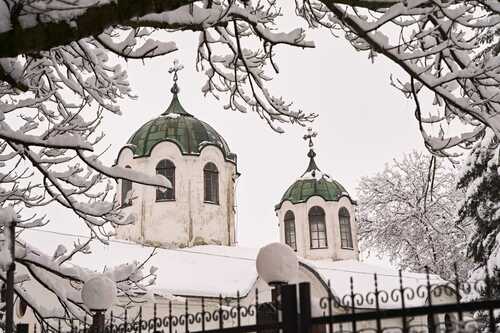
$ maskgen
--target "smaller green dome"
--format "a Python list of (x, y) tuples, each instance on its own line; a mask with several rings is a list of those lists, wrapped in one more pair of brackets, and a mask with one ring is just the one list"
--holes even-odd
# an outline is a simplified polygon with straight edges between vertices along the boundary
[(156, 118), (147, 122), (136, 131), (130, 138), (127, 143), (126, 147), (131, 149), (134, 153), (134, 157), (142, 157), (149, 156), (155, 145), (164, 141), (170, 141), (177, 144), (183, 155), (199, 155), (204, 147), (210, 145), (218, 147), (222, 152), (226, 160), (236, 163), (236, 155), (230, 151), (229, 146), (221, 135), (208, 124), (196, 118), (187, 112), (180, 103), (177, 94), (179, 90), (176, 83), (172, 89), (173, 95), (172, 101), (166, 111)]
[(311, 197), (316, 196), (320, 196), (326, 201), (338, 201), (341, 196), (348, 196), (347, 192), (341, 184), (325, 175), (318, 179), (314, 178), (310, 179), (304, 178), (299, 179), (292, 184), (285, 192), (280, 202), (275, 209), (279, 209), (284, 201), (289, 201), (294, 204), (305, 202)]
[(304, 174), (288, 188), (282, 197), (279, 203), (275, 206), (275, 210), (279, 210), (285, 201), (289, 201), (294, 204), (306, 202), (310, 198), (314, 196), (318, 196), (322, 198), (326, 201), (338, 201), (342, 196), (346, 196), (351, 200), (349, 195), (343, 186), (326, 174), (321, 172), (314, 159), (316, 155), (312, 147), (312, 135), (307, 135), (303, 138), (309, 140), (309, 145), (310, 149), (307, 155), (310, 158), (308, 167)]

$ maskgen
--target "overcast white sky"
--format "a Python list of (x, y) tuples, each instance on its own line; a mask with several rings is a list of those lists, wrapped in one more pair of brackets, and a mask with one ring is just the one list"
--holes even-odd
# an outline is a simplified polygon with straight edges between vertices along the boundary
[[(318, 48), (302, 50), (283, 46), (275, 49), (281, 72), (272, 83), (274, 91), (305, 111), (318, 113), (319, 117), (312, 126), (320, 134), (316, 139), (317, 162), (320, 168), (344, 185), (350, 194), (356, 199), (356, 188), (359, 178), (382, 170), (385, 163), (413, 149), (424, 149), (413, 113), (413, 104), (389, 84), (389, 74), (403, 75), (397, 67), (379, 56), (373, 65), (365, 53), (358, 53), (342, 38), (335, 38), (325, 31), (317, 31), (307, 35), (316, 42)], [(172, 80), (167, 71), (174, 59), (179, 59), (186, 67), (179, 75), (180, 99), (187, 111), (210, 124), (226, 139), (232, 151), (238, 155), (238, 168), (241, 173), (237, 187), (237, 202), (238, 240), (241, 245), (255, 247), (278, 240), (277, 221), (273, 208), (287, 188), (307, 167), (307, 147), (302, 138), (306, 128), (298, 126), (284, 126), (285, 134), (276, 134), (255, 113), (244, 114), (223, 110), (224, 101), (202, 96), (203, 75), (195, 70), (197, 34), (187, 32), (176, 34), (179, 51), (171, 55), (157, 59), (126, 64), (131, 84), (139, 99), (122, 101), (123, 117), (107, 114), (104, 125), (107, 143), (111, 144), (111, 150), (104, 158), (110, 165), (116, 154), (132, 133), (148, 120), (162, 113), (170, 101)], [(87, 233), (73, 215), (60, 208), (49, 212), (52, 221), (46, 229), (72, 233)], [(72, 243), (73, 239), (31, 231), (23, 236), (36, 245), (52, 252), (59, 242)]]

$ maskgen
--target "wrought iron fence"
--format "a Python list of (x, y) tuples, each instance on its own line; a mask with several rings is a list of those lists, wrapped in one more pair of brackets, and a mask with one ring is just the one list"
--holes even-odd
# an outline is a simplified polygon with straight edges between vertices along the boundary
[[(185, 298), (183, 303), (170, 301), (162, 304), (155, 304), (146, 312), (144, 307), (138, 307), (133, 310), (126, 310), (118, 316), (112, 312), (107, 316), (105, 325), (99, 328), (88, 321), (48, 323), (35, 328), (35, 332), (130, 333), (175, 333), (179, 332), (204, 333), (244, 333), (249, 332), (278, 333), (282, 332), (291, 333), (405, 333), (498, 332), (500, 319), (500, 290), (499, 279), (486, 276), (484, 280), (469, 282), (455, 280), (451, 282), (432, 279), (428, 273), (420, 285), (405, 285), (405, 279), (400, 272), (397, 288), (381, 289), (377, 274), (373, 274), (373, 290), (363, 294), (359, 290), (351, 277), (348, 285), (350, 292), (342, 296), (335, 295), (333, 285), (327, 284), (323, 295), (311, 295), (310, 283), (301, 283), (297, 285), (286, 285), (275, 287), (271, 301), (261, 302), (258, 289), (250, 301), (250, 296), (231, 298)], [(361, 289), (368, 288), (364, 284)]]

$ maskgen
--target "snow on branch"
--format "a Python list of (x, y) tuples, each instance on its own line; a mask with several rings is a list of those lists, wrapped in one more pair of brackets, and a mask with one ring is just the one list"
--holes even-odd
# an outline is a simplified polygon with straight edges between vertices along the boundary
[[(373, 62), (377, 55), (383, 55), (401, 67), (410, 77), (412, 84), (419, 84), (418, 90), (412, 91), (410, 83), (406, 83), (397, 88), (403, 92), (406, 97), (414, 99), (421, 113), (435, 113), (428, 117), (417, 117), (418, 122), (425, 124), (425, 119), (433, 119), (432, 123), (437, 123), (436, 119), (442, 119), (444, 129), (455, 120), (475, 127), (481, 124), (491, 129), (500, 138), (500, 58), (498, 52), (499, 38), (496, 32), (500, 23), (499, 7), (491, 1), (434, 1), (426, 0), (385, 2), (385, 7), (376, 6), (384, 2), (372, 1), (365, 1), (361, 9), (356, 1), (304, 0), (297, 2), (297, 11), (310, 25), (326, 28), (335, 33), (343, 30), (346, 38), (357, 51), (368, 52), (368, 56)], [(430, 93), (437, 95), (433, 103), (424, 105), (418, 96)], [(462, 145), (463, 139), (449, 140), (445, 147)], [(372, 8), (366, 3), (375, 4)]]
[(168, 54), (177, 50), (176, 44), (173, 42), (164, 42), (149, 38), (140, 46), (136, 48), (137, 42), (138, 39), (150, 34), (152, 33), (144, 30), (147, 29), (130, 29), (128, 35), (120, 41), (117, 42), (113, 37), (113, 31), (108, 29), (108, 30), (94, 37), (104, 48), (118, 55), (128, 59), (143, 59), (156, 57)]
[[(20, 240), (16, 241), (16, 261), (17, 265), (16, 280), (24, 283), (16, 286), (15, 291), (19, 296), (26, 300), (36, 315), (38, 320), (50, 326), (54, 324), (53, 319), (74, 319), (84, 321), (86, 316), (91, 314), (83, 304), (81, 297), (81, 289), (85, 281), (100, 273), (67, 262), (76, 254), (85, 255), (91, 255), (89, 244), (94, 238), (90, 237), (85, 243), (75, 243), (75, 247), (68, 255), (66, 249), (60, 245), (52, 257)], [(141, 297), (146, 294), (147, 287), (154, 283), (156, 275), (156, 269), (145, 269), (150, 258), (156, 253), (154, 249), (149, 256), (142, 261), (134, 261), (106, 269), (103, 274), (116, 283), (119, 295), (124, 296), (132, 302), (140, 301)], [(40, 288), (44, 289), (44, 303), (33, 297), (33, 291)], [(5, 279), (4, 273), (0, 273), (0, 278)]]
[(63, 45), (67, 45), (74, 41), (102, 33), (105, 29), (118, 24), (122, 24), (134, 17), (141, 16), (151, 13), (159, 13), (175, 9), (183, 5), (191, 3), (191, 1), (173, 0), (102, 0), (98, 1), (82, 0), (68, 2), (59, 0), (49, 2), (42, 0), (37, 1), (30, 1), (25, 4), (17, 1), (11, 3), (17, 5), (15, 13), (11, 13), (12, 9), (7, 7), (10, 2), (0, 4), (0, 57), (14, 57), (21, 54), (39, 52)]
[(62, 134), (51, 137), (43, 138), (37, 136), (24, 134), (19, 131), (12, 130), (5, 122), (0, 120), (0, 138), (9, 141), (14, 142), (18, 144), (32, 146), (30, 145), (50, 148), (65, 149), (78, 149), (91, 151), (93, 150), (92, 145), (84, 140), (80, 136), (69, 134)]
[(88, 164), (92, 168), (102, 174), (115, 179), (127, 179), (139, 184), (163, 187), (167, 188), (171, 188), (171, 184), (169, 180), (165, 177), (161, 175), (148, 175), (144, 173), (133, 170), (129, 168), (123, 168), (118, 166), (108, 167), (104, 166), (95, 156), (86, 157), (83, 152), (79, 151), (78, 154), (84, 162)]

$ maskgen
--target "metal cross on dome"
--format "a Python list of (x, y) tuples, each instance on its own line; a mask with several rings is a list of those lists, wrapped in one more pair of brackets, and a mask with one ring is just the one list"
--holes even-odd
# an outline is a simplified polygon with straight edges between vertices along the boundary
[(309, 140), (309, 148), (313, 148), (314, 144), (312, 140), (313, 138), (317, 136), (317, 132), (313, 131), (313, 130), (310, 126), (307, 130), (307, 135), (306, 133), (303, 137), (304, 140)]
[(179, 92), (179, 89), (177, 85), (178, 77), (178, 72), (184, 68), (185, 67), (181, 64), (179, 62), (176, 58), (173, 63), (173, 66), (169, 68), (168, 72), (171, 74), (172, 73), (174, 73), (173, 79), (174, 83), (173, 88), (172, 86), (171, 92), (176, 94), (177, 93)]

